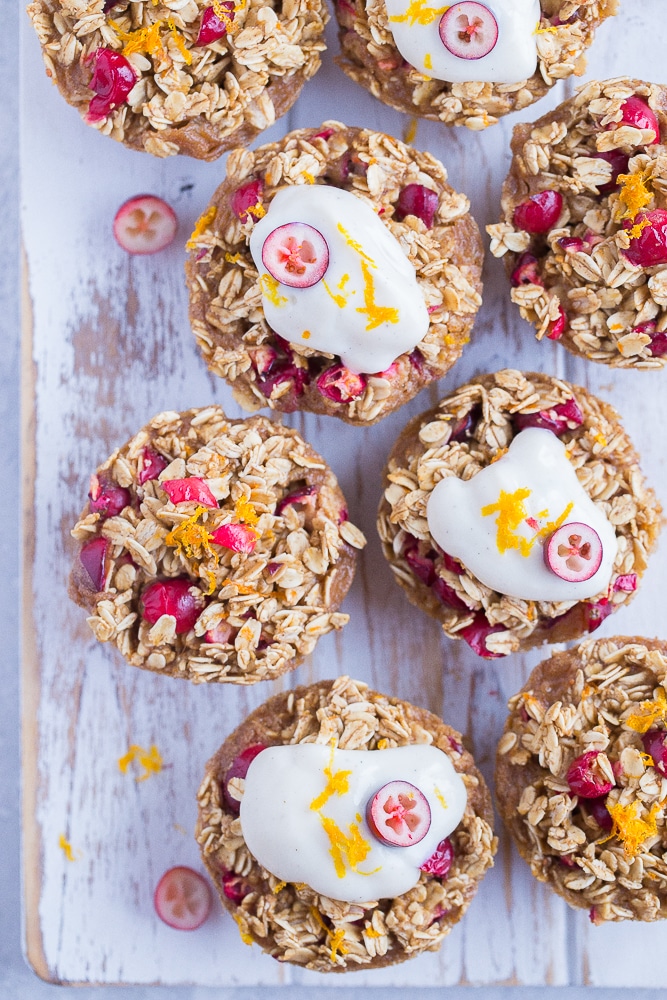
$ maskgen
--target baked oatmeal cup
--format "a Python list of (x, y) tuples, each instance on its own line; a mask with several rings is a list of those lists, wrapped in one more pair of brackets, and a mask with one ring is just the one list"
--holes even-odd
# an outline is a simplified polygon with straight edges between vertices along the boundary
[(450, 188), (444, 167), (432, 157), (386, 135), (329, 121), (317, 128), (299, 130), (256, 150), (235, 150), (227, 160), (227, 175), (193, 232), (186, 269), (192, 328), (209, 369), (231, 383), (236, 401), (249, 410), (264, 406), (288, 412), (298, 409), (336, 416), (352, 424), (369, 425), (396, 409), (433, 380), (442, 377), (460, 356), (481, 302), (482, 243), (466, 197)]
[(492, 253), (505, 258), (512, 285), (511, 296), (524, 318), (535, 325), (537, 337), (558, 340), (572, 353), (617, 368), (662, 369), (667, 360), (667, 87), (626, 78), (586, 84), (578, 94), (536, 122), (516, 125), (512, 141), (513, 161), (502, 193), (502, 222), (489, 228)]
[(476, 378), (409, 423), (393, 447), (386, 466), (378, 526), (386, 559), (410, 601), (439, 621), (449, 638), (464, 639), (478, 655), (491, 659), (540, 645), (575, 639), (598, 628), (605, 618), (633, 598), (661, 525), (661, 507), (653, 491), (645, 485), (635, 450), (612, 407), (580, 387), (547, 375), (506, 370)]
[(162, 158), (180, 153), (212, 161), (234, 146), (247, 144), (290, 109), (305, 83), (320, 67), (320, 53), (325, 47), (323, 32), (328, 16), (323, 0), (288, 0), (284, 3), (260, 0), (188, 0), (184, 3), (163, 2), (137, 3), (121, 0), (34, 0), (27, 9), (38, 35), (48, 76), (56, 83), (65, 100), (79, 111), (86, 123), (130, 147)]
[(437, 948), (468, 907), (486, 870), (492, 866), (497, 843), (492, 830), (493, 815), (488, 789), (459, 733), (425, 710), (369, 690), (366, 685), (345, 676), (274, 696), (249, 716), (210, 759), (198, 796), (199, 810), (196, 834), (205, 864), (225, 906), (237, 922), (244, 940), (256, 943), (277, 960), (324, 972), (343, 972), (391, 965)]
[(535, 877), (548, 884), (573, 907), (588, 908), (592, 922), (631, 920), (651, 921), (667, 917), (667, 819), (664, 812), (667, 793), (667, 697), (664, 690), (667, 673), (667, 642), (630, 636), (583, 642), (579, 647), (556, 654), (536, 667), (523, 689), (509, 701), (510, 714), (498, 747), (496, 785), (499, 810), (519, 850)]
[(230, 421), (217, 405), (203, 409), (160, 413), (103, 463), (91, 478), (89, 500), (71, 534), (81, 544), (70, 578), (70, 596), (90, 613), (88, 621), (98, 641), (113, 642), (131, 665), (196, 682), (228, 682), (246, 684), (275, 677), (295, 667), (313, 649), (320, 636), (347, 623), (349, 616), (336, 611), (352, 582), (357, 552), (366, 540), (348, 519), (346, 501), (329, 466), (296, 432), (262, 417)]
[(507, 113), (525, 108), (545, 95), (558, 80), (585, 72), (585, 53), (599, 25), (617, 11), (617, 0), (495, 0), (491, 3), (463, 2), (434, 7), (422, 0), (335, 0), (342, 55), (336, 60), (346, 74), (383, 102), (400, 111), (452, 125), (464, 125), (473, 130), (483, 130)]

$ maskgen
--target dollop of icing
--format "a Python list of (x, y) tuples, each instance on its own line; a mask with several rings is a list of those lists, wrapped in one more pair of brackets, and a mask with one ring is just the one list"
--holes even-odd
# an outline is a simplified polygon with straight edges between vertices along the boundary
[(454, 4), (440, 4), (427, 0), (386, 0), (390, 30), (397, 48), (405, 60), (426, 77), (454, 83), (477, 81), (497, 83), (516, 83), (533, 76), (537, 65), (536, 31), (539, 26), (541, 11), (539, 0), (494, 0), (481, 4), (461, 4), (462, 9), (486, 8), (497, 23), (497, 39), (492, 49), (485, 55), (475, 58), (465, 58), (456, 55), (446, 47), (441, 38), (439, 29), (441, 18)]
[[(432, 492), (427, 505), (427, 520), (432, 537), (448, 554), (460, 560), (482, 583), (501, 594), (527, 600), (563, 602), (589, 598), (605, 590), (609, 584), (618, 545), (614, 529), (601, 508), (593, 502), (579, 482), (564, 445), (550, 430), (529, 427), (514, 438), (506, 454), (467, 481), (451, 476), (440, 481)], [(580, 521), (596, 530), (602, 544), (602, 560), (596, 573), (585, 582), (570, 582), (555, 575), (545, 564), (543, 545), (551, 533), (563, 524)]]
[[(367, 203), (349, 192), (323, 185), (285, 187), (276, 193), (265, 216), (255, 225), (250, 240), (250, 251), (259, 273), (265, 319), (271, 328), (290, 343), (340, 357), (344, 365), (354, 372), (373, 373), (384, 371), (402, 354), (411, 351), (425, 335), (429, 326), (428, 311), (417, 281), (415, 270), (397, 241)], [(262, 251), (268, 236), (278, 228), (291, 223), (304, 223), (316, 229), (326, 239), (329, 255), (328, 267), (322, 278), (310, 287), (291, 287), (278, 281), (268, 273), (262, 259)]]
[[(415, 745), (376, 751), (342, 750), (319, 744), (298, 744), (266, 748), (253, 760), (247, 773), (240, 812), (241, 827), (247, 847), (261, 865), (283, 882), (303, 882), (321, 895), (348, 902), (364, 902), (401, 895), (419, 882), (420, 866), (432, 855), (439, 843), (457, 827), (465, 810), (467, 798), (465, 784), (446, 754), (433, 746)], [(400, 778), (417, 786), (425, 796), (431, 809), (431, 825), (423, 841), (408, 847), (389, 847), (375, 838), (366, 821), (366, 804), (383, 785)]]

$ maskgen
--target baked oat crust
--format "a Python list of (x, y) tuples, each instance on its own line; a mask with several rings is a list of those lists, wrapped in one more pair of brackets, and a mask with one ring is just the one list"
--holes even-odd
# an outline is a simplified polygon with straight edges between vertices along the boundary
[[(667, 146), (663, 143), (652, 144), (653, 133), (627, 125), (607, 131), (605, 127), (621, 120), (621, 103), (634, 94), (646, 101), (657, 116), (664, 137), (667, 133), (667, 87), (624, 77), (584, 85), (575, 96), (535, 122), (515, 125), (512, 142), (513, 160), (502, 189), (502, 222), (488, 227), (493, 255), (504, 258), (510, 275), (525, 251), (536, 257), (539, 283), (527, 282), (512, 288), (511, 296), (524, 318), (535, 325), (538, 340), (547, 335), (563, 309), (569, 323), (559, 340), (571, 353), (613, 367), (657, 370), (666, 366), (667, 355), (652, 351), (650, 333), (664, 334), (667, 329), (667, 264), (646, 268), (633, 266), (620, 252), (631, 243), (621, 218), (625, 207), (619, 198), (619, 185), (609, 194), (598, 191), (610, 183), (611, 165), (595, 155), (618, 150), (629, 155), (628, 172), (643, 180), (649, 191), (648, 209), (667, 207)], [(516, 205), (543, 190), (558, 190), (565, 202), (555, 228), (544, 236), (533, 237), (514, 226), (513, 217)], [(564, 249), (559, 240), (583, 239), (582, 250)]]
[(335, 5), (342, 55), (336, 60), (345, 73), (385, 103), (399, 111), (451, 125), (463, 125), (473, 130), (483, 130), (507, 113), (523, 109), (544, 96), (557, 81), (573, 75), (582, 76), (586, 63), (584, 53), (593, 40), (595, 31), (604, 20), (617, 12), (617, 0), (541, 0), (542, 16), (538, 31), (538, 67), (532, 78), (513, 84), (499, 84), (472, 82), (454, 84), (426, 78), (405, 62), (394, 44), (384, 0), (337, 0)]
[[(633, 445), (620, 424), (616, 410), (584, 389), (544, 374), (508, 370), (478, 377), (409, 423), (396, 441), (384, 472), (384, 491), (379, 510), (378, 527), (384, 552), (397, 582), (403, 587), (410, 601), (441, 622), (444, 633), (452, 638), (467, 638), (467, 629), (497, 628), (484, 639), (486, 651), (480, 655), (499, 656), (540, 645), (571, 640), (597, 628), (604, 618), (631, 599), (634, 591), (619, 589), (629, 576), (636, 587), (661, 526), (661, 507), (652, 489), (645, 486)], [(489, 589), (457, 562), (441, 552), (428, 531), (426, 505), (433, 487), (448, 474), (467, 480), (495, 459), (510, 443), (515, 433), (512, 422), (516, 415), (550, 411), (574, 398), (581, 412), (582, 423), (571, 422), (561, 437), (582, 486), (614, 525), (619, 547), (608, 591), (582, 602), (536, 602), (507, 597)], [(435, 578), (443, 582), (451, 595), (470, 610), (457, 609), (441, 601), (436, 592), (413, 572), (405, 552), (415, 546), (421, 558), (432, 559)], [(451, 429), (469, 413), (476, 422), (472, 434), (450, 444)]]
[[(293, 668), (312, 650), (320, 636), (347, 623), (348, 617), (337, 610), (352, 582), (357, 551), (365, 545), (364, 535), (347, 519), (346, 501), (325, 461), (296, 432), (262, 417), (229, 421), (219, 406), (204, 409), (161, 413), (97, 469), (97, 477), (127, 490), (130, 500), (120, 514), (104, 519), (87, 504), (71, 534), (82, 544), (100, 536), (108, 540), (105, 588), (99, 592), (77, 556), (70, 579), (70, 597), (91, 613), (88, 621), (98, 641), (114, 643), (131, 665), (198, 682), (228, 682), (246, 684), (275, 677)], [(175, 617), (165, 614), (152, 626), (142, 618), (141, 594), (152, 581), (185, 577), (193, 582), (190, 590), (204, 609), (191, 629), (184, 634), (175, 633)], [(200, 507), (196, 501), (174, 504), (159, 483), (188, 476), (205, 478), (218, 499), (218, 508)], [(254, 550), (249, 553), (211, 544), (207, 536), (221, 524), (247, 523), (258, 537)], [(147, 448), (169, 462), (157, 478), (138, 483)], [(206, 633), (223, 625), (228, 634), (225, 638), (207, 642)], [(289, 501), (295, 494), (305, 496), (303, 501)]]
[[(265, 406), (289, 412), (298, 409), (337, 416), (349, 423), (370, 425), (407, 401), (434, 379), (442, 377), (460, 356), (481, 303), (483, 249), (478, 228), (469, 213), (469, 199), (450, 188), (444, 167), (428, 153), (419, 152), (384, 134), (327, 121), (318, 129), (301, 129), (256, 150), (234, 150), (227, 160), (227, 178), (218, 188), (189, 245), (191, 252), (186, 266), (192, 328), (209, 369), (229, 382), (239, 403), (250, 411)], [(386, 373), (368, 375), (362, 395), (340, 404), (322, 395), (316, 384), (317, 375), (336, 362), (335, 356), (316, 352), (302, 345), (278, 346), (279, 354), (298, 370), (298, 381), (286, 379), (262, 392), (254, 358), (259, 347), (277, 343), (264, 318), (258, 276), (248, 245), (255, 219), (248, 215), (244, 223), (232, 212), (230, 200), (235, 191), (254, 181), (262, 181), (261, 209), (262, 215), (280, 186), (309, 183), (330, 184), (346, 188), (373, 207), (413, 264), (431, 317), (428, 332), (412, 353), (401, 355)], [(435, 227), (430, 230), (413, 215), (398, 223), (394, 217), (400, 189), (415, 182), (439, 193), (439, 205)]]
[[(101, 0), (34, 0), (27, 9), (41, 43), (47, 74), (54, 80), (65, 99), (85, 117), (93, 94), (90, 85), (93, 69), (90, 56), (101, 46), (125, 54), (138, 78), (127, 100), (93, 127), (132, 148), (163, 157), (180, 153), (210, 161), (237, 145), (245, 145), (289, 110), (306, 82), (320, 68), (320, 53), (325, 47), (323, 32), (328, 16), (324, 0), (241, 0), (235, 5), (233, 23), (225, 36), (207, 45), (196, 45), (202, 14), (211, 5), (205, 0), (192, 0), (178, 4), (162, 2), (131, 4), (124, 0), (110, 6)], [(159, 32), (159, 44), (138, 34), (145, 29)]]
[[(593, 923), (631, 919), (651, 921), (667, 917), (667, 824), (664, 807), (667, 781), (651, 764), (652, 759), (645, 754), (640, 732), (650, 728), (645, 703), (652, 703), (658, 690), (663, 690), (667, 674), (667, 642), (636, 637), (615, 637), (598, 641), (588, 640), (575, 649), (557, 653), (536, 667), (522, 690), (509, 701), (510, 714), (498, 747), (496, 785), (499, 810), (523, 858), (530, 864), (533, 876), (547, 883), (573, 907), (588, 908)], [(614, 783), (607, 800), (610, 806), (640, 803), (639, 816), (646, 822), (653, 810), (655, 827), (636, 845), (622, 828), (602, 829), (589, 811), (591, 799), (580, 799), (570, 791), (566, 775), (573, 759), (588, 751), (599, 751), (599, 770)]]
[[(488, 789), (469, 752), (462, 747), (460, 735), (431, 712), (369, 690), (365, 684), (343, 677), (274, 696), (249, 716), (210, 759), (198, 796), (199, 810), (196, 833), (204, 861), (224, 905), (236, 919), (242, 934), (279, 960), (323, 972), (341, 972), (392, 965), (428, 950), (435, 950), (466, 910), (484, 873), (492, 864), (497, 845), (492, 829), (493, 816)], [(467, 787), (468, 802), (461, 823), (450, 837), (456, 853), (446, 881), (422, 873), (418, 885), (400, 897), (361, 904), (336, 901), (316, 894), (306, 886), (280, 883), (251, 856), (243, 840), (239, 818), (230, 811), (221, 795), (220, 786), (232, 761), (247, 747), (259, 744), (266, 746), (310, 742), (332, 744), (342, 749), (378, 750), (417, 743), (432, 744), (446, 753)], [(235, 875), (237, 894), (248, 893), (237, 903), (223, 891), (223, 879)], [(242, 796), (243, 779), (236, 779), (238, 794)]]

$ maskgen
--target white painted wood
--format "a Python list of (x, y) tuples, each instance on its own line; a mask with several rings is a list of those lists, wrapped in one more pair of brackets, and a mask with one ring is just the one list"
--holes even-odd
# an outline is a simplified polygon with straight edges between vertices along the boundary
[[(44, 77), (36, 40), (27, 26), (23, 41), (23, 224), (33, 318), (25, 361), (27, 520), (25, 579), (24, 718), (27, 953), (40, 974), (54, 981), (223, 985), (340, 985), (569, 984), (661, 986), (664, 926), (593, 928), (533, 879), (502, 833), (498, 859), (465, 918), (440, 951), (395, 968), (334, 978), (286, 968), (242, 944), (233, 921), (219, 911), (196, 934), (182, 935), (161, 924), (153, 914), (152, 891), (162, 871), (174, 864), (200, 865), (194, 840), (195, 794), (206, 759), (244, 715), (276, 690), (345, 672), (437, 712), (468, 735), (488, 781), (508, 698), (543, 654), (482, 663), (468, 650), (441, 637), (437, 624), (413, 610), (391, 579), (374, 528), (381, 468), (390, 445), (408, 418), (436, 401), (435, 388), (370, 430), (352, 428), (312, 415), (288, 418), (331, 461), (349, 501), (351, 517), (370, 538), (345, 608), (353, 618), (342, 634), (324, 638), (311, 658), (290, 677), (248, 690), (197, 687), (134, 670), (92, 639), (82, 612), (67, 601), (66, 582), (72, 549), (68, 533), (85, 498), (89, 474), (107, 454), (159, 410), (221, 402), (231, 416), (241, 415), (226, 386), (208, 376), (189, 332), (181, 247), (223, 173), (223, 164), (202, 164), (180, 158), (161, 161), (126, 150), (86, 128)], [(442, 394), (474, 374), (510, 365), (549, 371), (588, 385), (617, 406), (640, 449), (648, 478), (667, 497), (667, 470), (662, 438), (656, 431), (664, 374), (616, 372), (574, 360), (555, 344), (538, 345), (510, 302), (502, 263), (487, 261), (484, 305), (463, 359), (438, 387)], [(415, 143), (443, 159), (453, 185), (469, 194), (479, 225), (496, 220), (500, 183), (507, 169), (511, 119), (481, 135), (420, 122)], [(277, 137), (289, 128), (335, 118), (401, 135), (409, 120), (374, 101), (334, 67), (335, 33), (330, 25), (325, 66), (289, 116), (262, 139)], [(665, 0), (626, 1), (620, 17), (602, 27), (591, 55), (591, 75), (646, 74), (665, 80), (665, 64), (658, 50)], [(180, 218), (179, 245), (153, 258), (128, 258), (111, 239), (111, 220), (120, 202), (141, 191), (155, 192), (174, 204)], [(631, 607), (603, 625), (603, 631), (654, 634), (662, 627), (667, 566), (663, 545)], [(168, 767), (141, 785), (118, 771), (117, 761), (131, 743), (158, 745)], [(536, 118), (571, 90), (562, 85), (522, 118)], [(68, 863), (57, 843), (61, 832), (71, 841), (79, 859)]]

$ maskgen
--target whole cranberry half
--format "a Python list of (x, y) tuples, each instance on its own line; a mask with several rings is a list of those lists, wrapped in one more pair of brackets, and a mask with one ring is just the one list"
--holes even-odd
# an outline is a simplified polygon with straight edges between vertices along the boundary
[(642, 735), (642, 740), (645, 752), (650, 755), (653, 760), (655, 769), (663, 776), (667, 778), (667, 732), (663, 730), (652, 729)]
[(447, 878), (454, 859), (454, 849), (450, 838), (446, 838), (439, 843), (434, 852), (420, 867), (420, 870), (443, 880)]
[(226, 35), (230, 23), (233, 22), (235, 15), (235, 7), (234, 0), (222, 0), (220, 6), (226, 13), (226, 19), (224, 20), (217, 15), (213, 7), (208, 7), (204, 9), (201, 19), (199, 32), (195, 44), (199, 46), (207, 45), (218, 40)]
[(241, 222), (246, 222), (250, 216), (255, 219), (260, 218), (260, 213), (253, 212), (252, 209), (259, 204), (261, 204), (264, 186), (263, 180), (257, 178), (247, 183), (236, 190), (231, 197), (231, 209)]
[(107, 475), (103, 473), (99, 476), (95, 475), (91, 476), (89, 494), (89, 506), (91, 513), (98, 513), (104, 519), (116, 516), (121, 513), (123, 509), (131, 504), (131, 495), (129, 490), (118, 485)]
[(149, 448), (144, 448), (141, 457), (141, 467), (138, 473), (138, 483), (142, 486), (145, 482), (157, 479), (162, 471), (168, 466), (169, 460), (154, 450)]
[(125, 102), (138, 79), (132, 66), (124, 56), (114, 50), (102, 47), (90, 55), (94, 60), (93, 74), (89, 86), (95, 95), (90, 101), (86, 119), (90, 124), (103, 120), (117, 107)]
[(648, 224), (636, 238), (631, 239), (630, 246), (621, 252), (631, 264), (646, 268), (667, 263), (667, 210), (657, 209), (652, 211), (639, 213), (633, 220), (627, 220), (626, 229), (647, 220)]
[(614, 785), (593, 769), (599, 755), (599, 751), (587, 751), (576, 758), (569, 767), (566, 778), (572, 794), (584, 799), (595, 799), (607, 794)]
[(554, 227), (562, 211), (563, 199), (561, 193), (554, 190), (545, 190), (532, 195), (525, 201), (516, 206), (513, 216), (513, 222), (516, 227), (532, 234), (544, 234)]
[(395, 217), (397, 221), (402, 221), (406, 216), (411, 215), (418, 217), (430, 230), (433, 226), (439, 202), (437, 193), (422, 185), (414, 183), (408, 185), (400, 191), (395, 210)]
[(189, 631), (198, 619), (202, 609), (201, 603), (191, 592), (192, 582), (186, 578), (175, 578), (155, 581), (144, 590), (141, 596), (142, 617), (150, 624), (154, 624), (164, 615), (172, 615), (176, 621), (176, 633), (181, 634)]
[(245, 778), (251, 763), (266, 747), (264, 744), (255, 744), (248, 747), (232, 761), (232, 763), (225, 773), (221, 786), (224, 803), (231, 812), (237, 814), (240, 812), (240, 802), (229, 794), (228, 785), (232, 778)]
[(87, 573), (97, 593), (104, 589), (106, 578), (106, 557), (109, 544), (108, 539), (99, 536), (87, 542), (82, 547), (79, 554), (80, 562)]
[(613, 122), (606, 125), (607, 130), (617, 129), (621, 125), (629, 125), (639, 129), (655, 131), (655, 138), (651, 144), (656, 144), (660, 142), (660, 126), (656, 115), (645, 100), (635, 94), (621, 104), (622, 119), (620, 123)]

